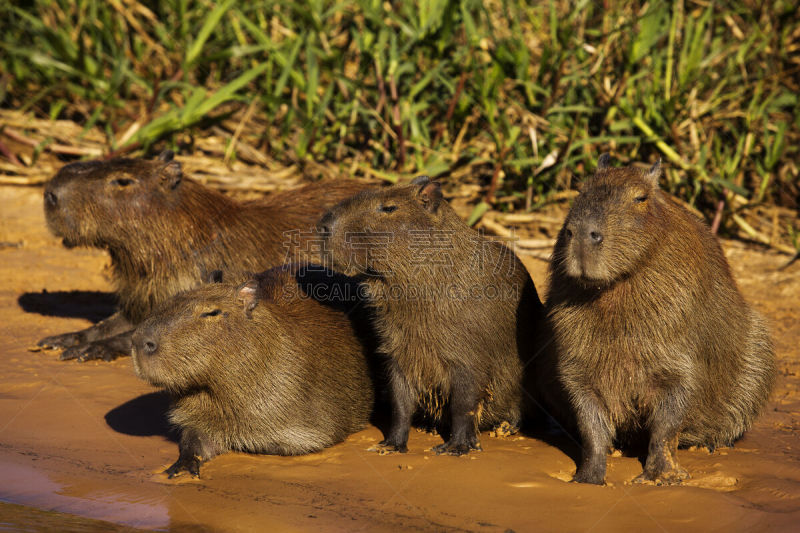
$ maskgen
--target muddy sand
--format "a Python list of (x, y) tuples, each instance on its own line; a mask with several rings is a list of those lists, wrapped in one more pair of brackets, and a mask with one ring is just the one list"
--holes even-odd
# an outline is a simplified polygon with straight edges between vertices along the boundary
[[(428, 433), (412, 432), (408, 455), (379, 455), (367, 450), (383, 437), (374, 426), (323, 452), (297, 458), (226, 453), (203, 466), (201, 479), (167, 479), (161, 472), (177, 458), (177, 443), (164, 418), (168, 399), (134, 376), (130, 357), (111, 362), (58, 362), (56, 351), (29, 352), (40, 337), (80, 329), (110, 313), (113, 307), (105, 266), (109, 263), (104, 251), (65, 248), (45, 230), (39, 188), (0, 187), (0, 386), (0, 502), (0, 529), (101, 531), (112, 524), (146, 529), (323, 531), (454, 530), (484, 531), (585, 530), (745, 531), (794, 530), (800, 526), (800, 319), (800, 262), (779, 272), (788, 258), (732, 241), (724, 246), (744, 294), (771, 322), (781, 371), (771, 401), (754, 428), (731, 449), (679, 451), (679, 461), (693, 476), (685, 485), (666, 487), (632, 485), (628, 482), (642, 470), (637, 457), (611, 456), (605, 488), (567, 483), (575, 469), (578, 447), (566, 438), (537, 439), (520, 435), (502, 438), (480, 435), (484, 451), (464, 457), (438, 457), (428, 450), (441, 439)], [(545, 262), (525, 259), (539, 289), (545, 286)]]

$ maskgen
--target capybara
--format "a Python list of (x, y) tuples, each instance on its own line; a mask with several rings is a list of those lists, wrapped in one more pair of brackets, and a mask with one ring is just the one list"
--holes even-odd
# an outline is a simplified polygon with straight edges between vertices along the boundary
[(61, 359), (110, 359), (130, 353), (130, 332), (153, 308), (179, 292), (198, 286), (216, 271), (232, 274), (259, 271), (284, 263), (287, 258), (313, 260), (313, 253), (304, 256), (306, 242), (300, 242), (318, 219), (329, 207), (365, 188), (368, 184), (354, 180), (338, 180), (310, 184), (300, 188), (270, 195), (266, 200), (238, 202), (183, 175), (181, 164), (173, 159), (173, 152), (165, 151), (155, 160), (121, 159), (72, 163), (63, 167), (45, 187), (44, 206), (48, 227), (68, 246), (89, 246), (107, 249), (110, 255), (113, 280), (119, 302), (119, 312), (86, 330), (48, 337), (38, 342), (41, 347), (66, 348)]
[(418, 408), (433, 421), (449, 422), (449, 439), (433, 449), (438, 453), (461, 455), (480, 448), (478, 430), (491, 428), (506, 422), (515, 427), (520, 423), (523, 365), (536, 344), (534, 322), (544, 319), (543, 307), (528, 272), (509, 247), (484, 237), (466, 225), (443, 197), (440, 183), (423, 176), (409, 184), (360, 193), (336, 206), (320, 220), (318, 228), (323, 238), (323, 252), (334, 269), (358, 277), (367, 288), (367, 298), (373, 309), (379, 349), (387, 358), (392, 410), (389, 431), (379, 450), (406, 452), (409, 429)]
[(351, 321), (348, 305), (358, 286), (343, 276), (309, 266), (287, 265), (273, 268), (238, 286), (232, 283), (211, 283), (173, 297), (152, 313), (133, 333), (133, 361), (137, 376), (171, 394), (173, 404), (168, 418), (181, 431), (179, 458), (166, 472), (172, 477), (186, 471), (197, 477), (201, 463), (228, 451), (289, 455), (306, 454), (334, 444), (366, 426), (373, 406), (373, 386), (369, 372), (368, 350)]
[(721, 247), (706, 225), (659, 188), (660, 161), (647, 170), (634, 168), (609, 168), (605, 153), (574, 203), (559, 234), (552, 257), (547, 307), (558, 352), (558, 372), (574, 409), (583, 445), (583, 456), (573, 481), (604, 484), (607, 452), (613, 441), (638, 433), (650, 437), (644, 469), (635, 482), (678, 483), (689, 476), (676, 462), (676, 449), (679, 444), (714, 447), (731, 444), (749, 428), (767, 400), (777, 370), (772, 344), (762, 317), (748, 306), (737, 288)]

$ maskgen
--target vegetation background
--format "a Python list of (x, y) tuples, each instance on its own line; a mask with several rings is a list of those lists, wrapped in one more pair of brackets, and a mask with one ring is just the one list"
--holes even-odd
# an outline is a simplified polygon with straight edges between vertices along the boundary
[[(609, 151), (618, 166), (662, 158), (667, 168), (664, 187), (706, 216), (720, 232), (761, 242), (790, 253), (798, 247), (800, 132), (800, 18), (795, 0), (638, 2), (481, 0), (380, 1), (376, 0), (245, 1), (13, 0), (0, 3), (0, 172), (20, 180), (44, 152), (64, 160), (101, 155), (148, 155), (167, 147), (188, 155), (206, 151), (229, 165), (239, 160), (275, 171), (283, 167), (307, 175), (364, 175), (392, 181), (423, 173), (446, 178), (450, 184), (477, 183), (471, 223), (488, 211), (534, 211), (550, 202), (569, 197), (580, 177), (593, 170), (598, 154)], [(64, 119), (80, 127), (58, 136)], [(23, 157), (19, 145), (33, 147), (32, 155)], [(258, 190), (257, 180), (245, 185)]]

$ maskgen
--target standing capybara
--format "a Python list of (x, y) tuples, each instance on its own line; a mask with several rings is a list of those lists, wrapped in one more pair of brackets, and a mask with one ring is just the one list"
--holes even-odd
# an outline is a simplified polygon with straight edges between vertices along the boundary
[(314, 267), (291, 265), (272, 269), (239, 286), (229, 283), (212, 283), (178, 295), (161, 306), (140, 325), (133, 335), (133, 361), (137, 376), (169, 392), (174, 400), (168, 419), (181, 430), (179, 458), (166, 472), (172, 477), (186, 471), (197, 477), (201, 463), (228, 451), (289, 455), (310, 453), (334, 444), (366, 426), (373, 406), (373, 387), (368, 368), (368, 350), (358, 335), (359, 328), (351, 322), (348, 305), (359, 287), (342, 276)]
[(392, 409), (391, 426), (380, 450), (406, 452), (410, 424), (418, 406), (428, 416), (450, 422), (448, 441), (436, 447), (435, 452), (460, 455), (479, 448), (478, 431), (507, 422), (515, 427), (519, 424), (522, 395), (521, 380), (524, 361), (537, 342), (533, 323), (544, 318), (543, 308), (529, 274), (513, 252), (502, 244), (487, 239), (467, 226), (444, 200), (439, 183), (422, 176), (410, 184), (361, 193), (333, 208), (320, 222), (318, 228), (325, 239), (322, 247), (335, 269), (357, 277), (367, 286), (367, 297), (373, 309), (379, 350), (387, 356)]
[(181, 165), (168, 150), (155, 160), (123, 159), (72, 163), (63, 167), (45, 187), (44, 205), (47, 222), (52, 233), (62, 238), (67, 246), (89, 246), (108, 249), (110, 255), (113, 279), (120, 305), (119, 312), (86, 330), (48, 337), (39, 342), (40, 347), (67, 348), (61, 359), (110, 359), (130, 353), (130, 332), (153, 308), (179, 292), (195, 287), (219, 270), (227, 274), (258, 271), (284, 263), (288, 256), (299, 255), (313, 261), (313, 255), (303, 256), (305, 243), (300, 240), (327, 208), (365, 188), (367, 184), (350, 179), (312, 184), (296, 189), (274, 194), (264, 200), (239, 202), (183, 176)]
[(706, 225), (659, 189), (660, 161), (648, 170), (608, 167), (608, 155), (602, 155), (596, 173), (585, 184), (570, 211), (556, 243), (550, 270), (551, 280), (547, 306), (558, 352), (558, 372), (572, 402), (583, 444), (583, 458), (573, 480), (598, 484), (604, 483), (607, 452), (614, 439), (641, 428), (649, 433), (649, 446), (643, 473), (636, 478), (636, 482), (677, 483), (689, 476), (676, 461), (676, 445), (728, 446), (748, 429), (767, 400), (776, 370), (772, 345), (762, 318), (747, 305), (737, 288), (719, 244)]

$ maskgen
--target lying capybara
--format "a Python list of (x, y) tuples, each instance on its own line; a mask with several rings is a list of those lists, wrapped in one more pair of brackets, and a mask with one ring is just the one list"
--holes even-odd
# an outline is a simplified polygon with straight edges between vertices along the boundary
[(165, 472), (172, 477), (186, 471), (197, 477), (201, 463), (229, 450), (284, 455), (306, 454), (334, 444), (366, 426), (373, 406), (373, 386), (368, 369), (368, 351), (350, 317), (349, 299), (356, 295), (357, 285), (345, 277), (314, 267), (289, 265), (272, 269), (239, 286), (231, 283), (212, 283), (178, 295), (164, 303), (138, 327), (133, 335), (133, 361), (137, 376), (169, 392), (174, 400), (168, 419), (181, 431), (179, 459)]
[(604, 482), (607, 452), (613, 441), (640, 428), (649, 433), (649, 446), (643, 472), (635, 482), (677, 483), (689, 476), (676, 461), (676, 445), (729, 446), (749, 428), (767, 400), (776, 370), (772, 344), (762, 318), (747, 305), (737, 288), (720, 245), (704, 223), (659, 189), (660, 161), (648, 170), (608, 167), (608, 155), (602, 155), (596, 173), (585, 184), (568, 215), (555, 245), (550, 271), (551, 282), (547, 305), (558, 352), (558, 372), (572, 402), (583, 443), (583, 457), (573, 481), (600, 484)]
[(478, 431), (508, 422), (513, 428), (519, 425), (522, 395), (521, 382), (524, 361), (536, 344), (534, 322), (544, 318), (543, 309), (532, 280), (514, 253), (499, 242), (489, 240), (467, 226), (445, 201), (439, 183), (422, 176), (410, 184), (360, 193), (336, 206), (322, 218), (317, 228), (325, 238), (323, 249), (334, 268), (359, 278), (367, 288), (367, 298), (373, 308), (379, 350), (387, 356), (392, 409), (391, 426), (380, 451), (406, 451), (410, 424), (418, 407), (433, 420), (450, 420), (449, 439), (434, 449), (438, 453), (460, 455), (479, 448)]
[(155, 307), (177, 293), (197, 286), (217, 271), (227, 273), (256, 272), (280, 264), (296, 255), (313, 261), (314, 255), (305, 255), (307, 243), (301, 239), (326, 209), (368, 186), (355, 180), (340, 180), (313, 184), (269, 196), (264, 200), (239, 202), (183, 176), (180, 164), (168, 150), (156, 160), (124, 159), (72, 163), (63, 167), (45, 187), (44, 205), (48, 228), (68, 246), (88, 246), (108, 249), (113, 278), (121, 310), (109, 318), (83, 331), (48, 337), (39, 342), (40, 347), (67, 348), (61, 359), (110, 359), (130, 353), (130, 332)]

